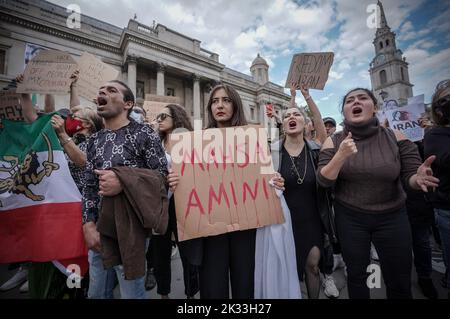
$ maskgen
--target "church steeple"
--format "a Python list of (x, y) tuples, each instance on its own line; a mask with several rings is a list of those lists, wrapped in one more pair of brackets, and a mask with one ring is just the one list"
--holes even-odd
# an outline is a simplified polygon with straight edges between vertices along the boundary
[(395, 52), (396, 48), (395, 33), (391, 31), (390, 27), (388, 26), (387, 21), (382, 3), (378, 0), (379, 14), (378, 16), (379, 22), (374, 41), (375, 50), (376, 54), (383, 53), (391, 52)]
[(387, 26), (387, 21), (385, 15), (383, 6), (381, 2), (381, 1), (378, 0), (378, 2), (377, 4), (379, 8), (380, 12), (380, 28), (385, 28), (385, 27), (389, 28), (388, 24)]
[(407, 98), (413, 96), (412, 85), (409, 80), (408, 64), (401, 50), (397, 49), (396, 44), (396, 36), (388, 25), (382, 2), (378, 0), (378, 25), (373, 43), (375, 50), (375, 57), (371, 62), (369, 71), (371, 76), (372, 89), (376, 97), (380, 97), (381, 92), (389, 100), (394, 99), (400, 104), (406, 104)]

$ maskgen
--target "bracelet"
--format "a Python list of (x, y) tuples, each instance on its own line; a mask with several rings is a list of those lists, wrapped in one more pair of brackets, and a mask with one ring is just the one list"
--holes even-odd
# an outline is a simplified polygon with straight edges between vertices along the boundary
[(68, 139), (64, 140), (61, 144), (61, 146), (63, 146), (70, 142), (71, 140), (72, 142), (72, 138), (69, 137)]
[(310, 95), (309, 94), (306, 98), (305, 96), (305, 100), (307, 100), (312, 99)]

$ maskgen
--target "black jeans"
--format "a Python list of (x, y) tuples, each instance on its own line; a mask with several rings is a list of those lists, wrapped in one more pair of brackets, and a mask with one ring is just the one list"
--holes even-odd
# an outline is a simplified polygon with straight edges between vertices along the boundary
[(322, 257), (321, 262), (321, 272), (326, 275), (332, 275), (333, 273), (334, 261), (334, 255), (341, 254), (341, 250), (340, 245), (339, 243), (329, 243), (331, 244), (325, 246), (324, 248)]
[(237, 231), (229, 233), (203, 238), (203, 261), (200, 270), (200, 299), (229, 299), (229, 283), (231, 280), (231, 290), (233, 299), (254, 299), (254, 278), (256, 229), (249, 229), (251, 230)]
[[(164, 235), (153, 235), (151, 239), (152, 243), (152, 258), (154, 265), (154, 272), (157, 284), (157, 293), (161, 295), (168, 295), (171, 290), (171, 259), (172, 247), (171, 232), (168, 232)], [(188, 263), (180, 250), (180, 254), (183, 270), (183, 277), (186, 296), (193, 297), (199, 290), (199, 282), (198, 267)]]
[[(175, 202), (173, 195), (169, 202), (169, 218), (167, 232), (163, 235), (153, 235), (151, 239), (151, 258), (154, 269), (155, 278), (157, 283), (157, 293), (161, 295), (168, 295), (171, 290), (171, 268), (172, 238), (173, 233), (177, 244), (178, 242)], [(186, 296), (193, 297), (199, 290), (199, 273), (198, 266), (193, 265), (188, 262), (183, 250), (179, 244), (179, 252), (183, 269), (183, 277)]]
[(418, 277), (423, 278), (430, 278), (432, 270), (432, 252), (430, 239), (431, 233), (431, 229), (430, 225), (426, 224), (419, 224), (411, 223), (412, 241), (413, 245), (414, 259), (414, 263)]
[(372, 241), (377, 251), (380, 259), (381, 269), (386, 286), (387, 298), (394, 299), (412, 298), (411, 287), (412, 249), (411, 231), (405, 208), (393, 213), (372, 214), (356, 212), (335, 202), (336, 224), (344, 259), (347, 265), (349, 297), (353, 299), (370, 299), (370, 293), (367, 283), (368, 274), (367, 269), (370, 263), (370, 246)]

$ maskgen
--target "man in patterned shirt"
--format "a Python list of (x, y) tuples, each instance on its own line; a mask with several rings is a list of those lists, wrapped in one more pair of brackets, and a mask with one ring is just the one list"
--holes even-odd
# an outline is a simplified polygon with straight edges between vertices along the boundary
[(145, 298), (144, 277), (133, 280), (124, 280), (122, 264), (111, 269), (105, 271), (100, 253), (101, 249), (100, 235), (96, 228), (96, 223), (98, 219), (102, 201), (102, 196), (114, 196), (122, 191), (121, 184), (114, 172), (110, 168), (120, 166), (124, 166), (157, 170), (165, 177), (167, 176), (167, 161), (158, 135), (150, 126), (138, 123), (128, 117), (134, 105), (134, 95), (127, 85), (119, 81), (111, 81), (100, 87), (97, 98), (97, 113), (104, 119), (105, 129), (93, 134), (89, 140), (87, 148), (86, 184), (83, 190), (83, 228), (85, 240), (89, 249), (90, 279), (90, 285), (88, 294), (89, 298), (112, 298), (113, 278), (115, 272), (119, 281), (121, 297), (137, 299)]

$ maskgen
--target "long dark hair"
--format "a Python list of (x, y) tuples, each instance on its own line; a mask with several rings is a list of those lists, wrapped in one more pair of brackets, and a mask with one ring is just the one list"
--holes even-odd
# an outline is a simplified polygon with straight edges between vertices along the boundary
[(241, 99), (237, 91), (232, 87), (228, 85), (224, 84), (219, 84), (214, 87), (211, 92), (207, 106), (208, 119), (208, 123), (207, 128), (217, 128), (217, 122), (214, 118), (211, 107), (212, 105), (213, 97), (216, 91), (221, 90), (219, 89), (224, 89), (230, 99), (231, 99), (233, 108), (233, 114), (231, 120), (231, 126), (242, 126), (248, 124), (246, 120)]
[(440, 106), (439, 107), (437, 103), (440, 98), (440, 96), (448, 87), (449, 86), (444, 86), (436, 91), (433, 96), (432, 101), (431, 110), (431, 114), (432, 118), (436, 125), (443, 126), (450, 124), (450, 118), (444, 116), (443, 111)]
[[(175, 104), (169, 104), (165, 107), (169, 109), (169, 110), (172, 117), (173, 125), (172, 131), (179, 128), (184, 128), (190, 131), (193, 131), (193, 128), (191, 124), (190, 118), (185, 109), (185, 108), (179, 105)], [(163, 142), (167, 137), (167, 133), (163, 132), (159, 132), (160, 138)]]
[(378, 102), (372, 91), (368, 89), (364, 88), (354, 88), (347, 92), (344, 97), (341, 104), (341, 112), (343, 115), (343, 111), (346, 99), (350, 93), (351, 93), (358, 90), (365, 91), (363, 92), (367, 93), (372, 100), (374, 104), (375, 109), (378, 109)]

